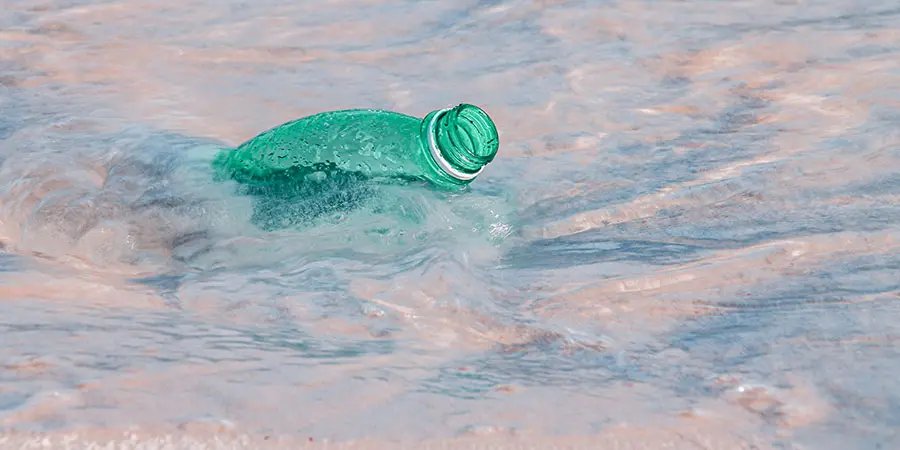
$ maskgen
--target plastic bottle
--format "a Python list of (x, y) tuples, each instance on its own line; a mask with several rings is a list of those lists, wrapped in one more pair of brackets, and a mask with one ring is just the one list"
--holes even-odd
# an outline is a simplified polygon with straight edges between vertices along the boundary
[(234, 149), (225, 150), (217, 156), (213, 163), (219, 177), (227, 177), (246, 184), (309, 184), (335, 178), (377, 180), (390, 182), (423, 180), (443, 188), (458, 188), (471, 182), (494, 157), (499, 147), (498, 133), (492, 120), (482, 109), (470, 104), (461, 104), (455, 107), (431, 112), (423, 119), (385, 110), (360, 109), (325, 112), (291, 121), (262, 133)]

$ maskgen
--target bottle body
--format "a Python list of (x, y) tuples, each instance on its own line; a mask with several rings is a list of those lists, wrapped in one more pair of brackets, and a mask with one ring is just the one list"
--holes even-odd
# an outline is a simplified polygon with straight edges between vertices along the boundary
[[(270, 183), (274, 181), (300, 183), (314, 182), (337, 173), (354, 177), (375, 180), (407, 181), (422, 180), (444, 188), (460, 187), (469, 183), (480, 171), (482, 165), (473, 164), (465, 165), (466, 158), (455, 154), (460, 146), (474, 147), (476, 139), (470, 136), (472, 124), (467, 122), (458, 130), (447, 114), (457, 109), (431, 112), (424, 120), (391, 111), (356, 109), (320, 113), (289, 122), (264, 132), (234, 149), (225, 151), (218, 156), (214, 163), (220, 176), (231, 178), (243, 183)], [(496, 132), (491, 121), (487, 131), (493, 130), (494, 147), (490, 155), (491, 160), (496, 150)], [(475, 109), (486, 117), (483, 111), (471, 105), (459, 105)], [(454, 140), (451, 135), (453, 131), (458, 131)]]
[(262, 133), (233, 149), (222, 150), (213, 161), (214, 174), (219, 180), (230, 179), (239, 182), (238, 191), (255, 198), (251, 221), (263, 228), (271, 230), (314, 222), (322, 217), (358, 209), (379, 192), (378, 184), (400, 184), (417, 181), (447, 189), (461, 188), (474, 179), (494, 156), (498, 147), (497, 131), (490, 119), (479, 107), (463, 104), (454, 108), (431, 112), (423, 119), (384, 110), (346, 110), (321, 113), (291, 121)]

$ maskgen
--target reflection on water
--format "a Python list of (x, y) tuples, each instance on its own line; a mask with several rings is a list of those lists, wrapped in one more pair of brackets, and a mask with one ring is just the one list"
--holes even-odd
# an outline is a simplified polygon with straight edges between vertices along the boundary
[[(900, 130), (900, 9), (888, 2), (670, 2), (666, 1), (260, 2), (9, 1), (0, 12), (0, 331), (0, 446), (26, 442), (34, 431), (89, 442), (128, 438), (162, 447), (166, 433), (208, 443), (220, 437), (255, 448), (359, 439), (359, 448), (394, 447), (398, 441), (466, 445), (518, 442), (575, 447), (788, 447), (837, 448), (895, 446), (900, 407), (896, 342), (900, 333)], [(498, 157), (465, 193), (443, 193), (420, 186), (339, 185), (314, 200), (289, 190), (265, 198), (226, 182), (213, 182), (208, 162), (222, 146), (232, 146), (273, 125), (318, 111), (358, 107), (384, 108), (417, 115), (461, 101), (482, 105), (496, 120), (503, 144)]]

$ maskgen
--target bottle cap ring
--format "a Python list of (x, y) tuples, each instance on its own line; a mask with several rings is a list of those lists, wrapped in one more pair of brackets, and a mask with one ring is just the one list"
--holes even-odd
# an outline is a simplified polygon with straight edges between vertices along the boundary
[(484, 166), (474, 173), (468, 173), (457, 170), (444, 158), (437, 144), (436, 137), (436, 126), (437, 120), (453, 108), (444, 108), (433, 115), (428, 125), (428, 141), (431, 154), (438, 165), (448, 174), (455, 179), (463, 181), (469, 181), (477, 177), (483, 171)]

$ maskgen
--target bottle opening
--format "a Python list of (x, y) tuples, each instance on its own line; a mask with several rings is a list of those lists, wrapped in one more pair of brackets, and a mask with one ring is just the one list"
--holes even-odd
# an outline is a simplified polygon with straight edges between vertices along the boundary
[(442, 168), (455, 178), (468, 181), (478, 175), (485, 165), (493, 160), (499, 148), (499, 139), (495, 125), (485, 111), (478, 107), (470, 104), (461, 104), (454, 108), (433, 112), (429, 125), (429, 142), (432, 146), (432, 152), (435, 159)]

